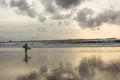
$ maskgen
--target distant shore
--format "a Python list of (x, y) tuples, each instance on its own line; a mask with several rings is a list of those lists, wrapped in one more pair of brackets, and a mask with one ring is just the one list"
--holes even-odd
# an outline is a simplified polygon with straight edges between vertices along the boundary
[(105, 39), (70, 39), (56, 40), (33, 40), (19, 41), (13, 41), (11, 40), (7, 41), (3, 42), (5, 41), (0, 42), (1, 43), (10, 43), (23, 42), (43, 42), (50, 43), (48, 42), (55, 43), (120, 43), (120, 39), (112, 38), (107, 38)]
[(26, 43), (28, 43), (29, 46), (33, 48), (54, 48), (69, 47), (120, 47), (120, 39), (110, 38), (106, 38), (108, 39), (73, 39), (59, 40), (36, 40), (22, 41), (11, 41), (11, 40), (8, 42), (0, 42), (0, 48), (5, 48), (3, 47), (7, 48), (5, 47), (9, 48), (13, 48), (11, 47), (15, 48), (18, 47), (16, 48), (20, 48)]

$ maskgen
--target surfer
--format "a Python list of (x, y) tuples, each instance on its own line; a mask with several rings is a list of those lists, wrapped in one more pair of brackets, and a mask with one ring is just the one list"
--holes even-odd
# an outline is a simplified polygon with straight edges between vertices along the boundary
[(25, 54), (27, 54), (27, 43), (24, 43), (26, 44), (22, 47), (25, 49)]
[(26, 42), (25, 45), (23, 47), (25, 50), (25, 58), (23, 59), (27, 64), (28, 60), (29, 59), (32, 57), (28, 57), (27, 52), (28, 49), (32, 49), (26, 45), (28, 44)]

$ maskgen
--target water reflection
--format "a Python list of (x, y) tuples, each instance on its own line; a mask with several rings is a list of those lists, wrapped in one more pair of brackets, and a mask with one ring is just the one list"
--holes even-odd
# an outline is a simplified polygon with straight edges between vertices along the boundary
[(25, 56), (23, 60), (27, 65), (29, 59), (33, 58), (32, 57), (28, 57), (27, 53), (25, 53)]
[(120, 80), (120, 60), (112, 62), (109, 62), (109, 64), (105, 62), (99, 57), (92, 57), (90, 58), (84, 58), (82, 59), (77, 67), (73, 67), (72, 64), (66, 64), (60, 63), (59, 66), (53, 69), (50, 69), (50, 68), (46, 66), (47, 67), (41, 67), (39, 71), (40, 72), (31, 72), (31, 73), (27, 75), (19, 76), (15, 79), (18, 80), (102, 80), (100, 79), (105, 80)]

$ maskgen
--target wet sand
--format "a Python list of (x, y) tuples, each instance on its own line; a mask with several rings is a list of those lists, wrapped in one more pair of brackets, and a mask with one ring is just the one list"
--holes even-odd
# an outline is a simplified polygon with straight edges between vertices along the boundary
[(34, 71), (38, 72), (41, 66), (46, 66), (50, 68), (54, 68), (58, 66), (59, 66), (60, 63), (66, 64), (69, 63), (73, 65), (71, 66), (78, 66), (81, 59), (86, 58), (84, 57), (100, 56), (105, 62), (112, 61), (119, 59), (120, 59), (120, 47), (82, 47), (80, 48), (35, 48), (29, 51), (28, 52), (28, 56), (29, 56), (33, 57), (28, 61), (27, 65), (23, 60), (24, 56), (24, 49), (18, 48), (0, 48), (0, 80), (16, 80), (17, 77), (21, 75), (29, 74), (30, 72), (34, 72)]

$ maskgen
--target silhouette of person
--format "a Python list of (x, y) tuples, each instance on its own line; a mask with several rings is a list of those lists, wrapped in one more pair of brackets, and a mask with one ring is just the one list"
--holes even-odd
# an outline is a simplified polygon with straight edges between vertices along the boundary
[(27, 61), (28, 58), (27, 53), (27, 43), (24, 43), (26, 44), (22, 47), (25, 49), (25, 59), (24, 59), (27, 64), (28, 59)]
[(24, 43), (26, 44), (22, 47), (25, 49), (25, 53), (27, 53), (27, 43)]
[(24, 60), (27, 64), (28, 60), (29, 59), (32, 57), (28, 57), (27, 52), (28, 49), (32, 49), (26, 45), (28, 44), (26, 42), (25, 45), (23, 47), (25, 50), (25, 56)]

